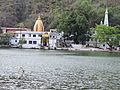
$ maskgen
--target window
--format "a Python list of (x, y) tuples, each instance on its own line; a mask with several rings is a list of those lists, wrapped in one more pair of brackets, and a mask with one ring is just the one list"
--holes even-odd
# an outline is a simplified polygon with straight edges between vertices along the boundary
[(29, 41), (29, 44), (32, 44), (32, 41)]
[(105, 44), (103, 44), (103, 47), (105, 47)]
[(17, 40), (14, 41), (17, 42)]
[(18, 37), (18, 34), (16, 34), (16, 37)]
[(37, 44), (37, 41), (33, 41), (33, 44)]
[(25, 37), (25, 34), (22, 34), (22, 37)]
[(31, 37), (31, 34), (29, 34), (29, 37)]
[(41, 33), (40, 35), (39, 33), (38, 37), (42, 37)]
[(15, 35), (12, 36), (15, 37)]
[(33, 36), (34, 37), (36, 37), (35, 33)]
[(27, 44), (27, 41), (25, 39), (24, 44)]

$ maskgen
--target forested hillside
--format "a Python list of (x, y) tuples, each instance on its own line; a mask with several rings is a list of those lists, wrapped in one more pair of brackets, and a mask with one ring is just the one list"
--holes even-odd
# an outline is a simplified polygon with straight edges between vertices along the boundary
[[(33, 28), (34, 23), (37, 18), (38, 14), (39, 16), (39, 13), (42, 19), (46, 30), (48, 30), (51, 28), (65, 29), (65, 28), (64, 23), (62, 27), (62, 23), (67, 19), (65, 18), (70, 18), (69, 20), (72, 18), (79, 18), (75, 15), (74, 17), (75, 12), (80, 15), (81, 13), (79, 12), (84, 12), (85, 15), (87, 15), (87, 17), (86, 19), (89, 25), (86, 25), (90, 27), (87, 28), (93, 27), (95, 24), (99, 24), (101, 20), (103, 20), (105, 8), (106, 6), (106, 0), (0, 0), (0, 26), (5, 27), (19, 27), (19, 24), (22, 23), (24, 24), (24, 27)], [(110, 25), (114, 26), (115, 25), (120, 25), (120, 0), (108, 0), (109, 16)], [(85, 23), (85, 17), (84, 19), (81, 23), (78, 19), (78, 23), (86, 26)], [(71, 20), (70, 23), (74, 23), (74, 20)], [(69, 25), (70, 24), (65, 24), (65, 25)], [(85, 2), (90, 1), (87, 3)]]

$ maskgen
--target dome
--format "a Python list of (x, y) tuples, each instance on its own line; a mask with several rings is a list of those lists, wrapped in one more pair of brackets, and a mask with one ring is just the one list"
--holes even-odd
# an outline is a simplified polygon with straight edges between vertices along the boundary
[(44, 28), (43, 23), (39, 15), (38, 18), (35, 23), (34, 28), (34, 32), (44, 32)]

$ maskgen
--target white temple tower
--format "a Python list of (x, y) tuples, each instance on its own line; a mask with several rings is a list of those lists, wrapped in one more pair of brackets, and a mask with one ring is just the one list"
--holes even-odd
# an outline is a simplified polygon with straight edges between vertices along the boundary
[(108, 14), (108, 9), (106, 8), (105, 16), (104, 21), (104, 25), (109, 26)]

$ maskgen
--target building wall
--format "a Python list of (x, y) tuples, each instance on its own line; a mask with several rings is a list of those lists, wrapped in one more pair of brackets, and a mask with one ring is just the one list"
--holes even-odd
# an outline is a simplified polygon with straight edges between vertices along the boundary
[(49, 33), (49, 45), (50, 49), (56, 49), (57, 47), (57, 40), (61, 39), (60, 38), (60, 36), (58, 32), (54, 31), (53, 31)]
[(20, 45), (19, 44), (19, 40), (22, 39), (26, 42), (21, 46), (24, 48), (40, 48), (41, 44), (41, 37), (42, 33), (26, 32), (18, 32), (17, 33), (16, 32), (14, 36), (11, 40), (10, 39), (11, 45), (16, 46)]
[[(18, 46), (19, 44), (19, 40), (22, 39), (26, 42), (21, 46), (24, 48), (41, 48), (39, 47), (43, 46), (42, 37), (43, 39), (42, 35), (46, 32), (39, 32), (25, 31), (20, 31), (15, 33), (13, 39), (12, 37), (10, 41), (12, 46)], [(57, 48), (57, 40), (60, 38), (59, 33), (55, 32), (48, 32), (48, 37), (49, 35), (48, 40), (49, 38), (48, 43), (48, 44), (51, 49), (53, 49)]]

